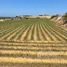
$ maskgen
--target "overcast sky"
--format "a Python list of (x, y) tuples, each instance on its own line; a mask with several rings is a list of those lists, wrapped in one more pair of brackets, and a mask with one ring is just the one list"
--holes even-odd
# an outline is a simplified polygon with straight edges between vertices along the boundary
[(46, 14), (51, 14), (49, 15), (56, 14), (64, 14), (67, 10), (67, 0), (0, 0), (0, 16), (10, 16), (23, 15), (33, 15)]

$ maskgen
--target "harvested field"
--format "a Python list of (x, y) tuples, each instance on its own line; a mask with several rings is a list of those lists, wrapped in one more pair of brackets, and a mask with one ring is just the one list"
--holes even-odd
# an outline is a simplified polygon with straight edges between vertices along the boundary
[(0, 67), (67, 67), (67, 30), (63, 29), (65, 28), (60, 27), (57, 25), (56, 25), (53, 23), (48, 19), (24, 19), (22, 20), (14, 20), (0, 23)]

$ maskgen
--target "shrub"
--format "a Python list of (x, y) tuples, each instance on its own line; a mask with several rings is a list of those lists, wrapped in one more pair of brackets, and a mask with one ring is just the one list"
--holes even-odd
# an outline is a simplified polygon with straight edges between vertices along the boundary
[(52, 18), (50, 19), (52, 19), (57, 16), (55, 15), (54, 15), (50, 17)]
[(67, 20), (67, 13), (65, 13), (65, 15), (63, 17), (64, 20)]

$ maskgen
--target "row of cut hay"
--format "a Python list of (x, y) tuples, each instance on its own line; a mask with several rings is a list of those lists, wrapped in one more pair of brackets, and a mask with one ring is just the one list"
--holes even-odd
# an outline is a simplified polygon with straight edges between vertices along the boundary
[(12, 30), (17, 28), (12, 27), (11, 29), (11, 26), (8, 30), (6, 29), (3, 33), (1, 30), (0, 37), (1, 38), (12, 31), (14, 31)]
[(21, 32), (18, 32), (20, 33), (16, 36), (17, 38), (17, 40), (13, 39), (17, 42), (18, 40), (18, 42), (22, 42), (21, 39), (21, 37), (25, 31), (26, 31), (29, 26), (27, 26), (29, 25), (25, 26)]
[(27, 33), (30, 28), (31, 24), (24, 32), (22, 35), (20, 40), (23, 41)]
[(55, 42), (53, 41), (54, 42), (43, 41), (45, 42), (40, 41), (34, 42), (23, 42), (17, 41), (13, 42), (9, 41), (11, 42), (7, 41), (8, 42), (4, 41), (0, 41), (0, 46), (1, 44), (4, 45), (18, 45), (18, 44), (22, 46), (24, 45), (28, 45), (41, 46), (67, 46), (67, 42)]
[(41, 27), (42, 27), (40, 23), (39, 25), (40, 29), (39, 27), (41, 33), (42, 39), (42, 41), (47, 41), (47, 40)]
[[(44, 35), (47, 40), (47, 41), (51, 41), (52, 40), (49, 34), (50, 34), (46, 28), (47, 27), (43, 27), (41, 23), (42, 28), (41, 26), (41, 30), (43, 31)], [(46, 32), (47, 32), (47, 33), (46, 34)]]
[[(45, 61), (48, 61), (46, 63), (50, 63), (51, 64), (51, 63), (58, 63), (59, 64), (61, 63), (61, 64), (66, 64), (66, 59), (67, 59), (67, 51), (65, 52), (65, 50), (63, 52), (62, 49), (63, 49), (63, 46), (62, 49), (60, 49), (61, 50), (60, 52), (50, 51), (50, 49), (49, 48), (51, 47), (49, 46), (48, 48), (45, 47), (43, 48), (43, 47), (42, 48), (40, 47), (38, 48), (38, 47), (28, 47), (26, 46), (25, 48), (30, 50), (29, 51), (27, 50), (25, 51), (24, 48), (19, 46), (19, 44), (18, 44), (18, 47), (16, 47), (16, 46), (14, 47), (15, 49), (18, 49), (18, 48), (21, 49), (22, 48), (23, 50), (21, 51), (20, 50), (14, 50), (12, 49), (12, 50), (8, 50), (6, 49), (6, 50), (3, 49), (2, 50), (0, 50), (0, 63), (45, 63)], [(45, 51), (45, 52), (41, 51), (41, 49), (45, 49), (45, 48), (49, 50), (49, 52), (48, 51)], [(35, 48), (40, 50), (40, 51), (35, 51)], [(10, 48), (13, 48), (13, 46), (10, 46), (10, 48), (9, 48), (10, 49)], [(33, 49), (34, 51), (31, 51), (30, 49)], [(62, 47), (56, 48), (58, 49)], [(5, 47), (8, 48), (8, 46)], [(37, 60), (35, 61), (35, 59)], [(50, 60), (52, 61), (50, 62)], [(57, 61), (55, 62), (55, 60)], [(3, 47), (4, 48), (5, 46)], [(54, 48), (56, 49), (55, 47)], [(53, 49), (53, 48), (50, 48)], [(53, 57), (51, 58), (51, 57)], [(25, 58), (27, 58), (25, 59)], [(22, 60), (20, 61), (20, 60)], [(62, 60), (60, 61), (60, 60)], [(62, 61), (64, 61), (62, 62)], [(1, 47), (2, 48), (2, 47)], [(41, 48), (41, 49), (40, 49)], [(64, 48), (65, 49), (65, 48)], [(62, 52), (61, 51), (62, 51)], [(9, 59), (8, 59), (9, 58)], [(29, 61), (28, 60), (29, 60)], [(28, 61), (28, 62), (27, 62)]]
[(0, 63), (3, 63), (1, 62), (6, 63), (4, 62), (9, 63), (45, 63), (43, 64), (48, 63), (52, 64), (51, 63), (63, 64), (67, 64), (67, 60), (65, 59), (37, 59), (25, 58), (15, 58), (9, 57), (11, 58), (5, 57), (0, 57)]
[(26, 28), (26, 26), (24, 26), (20, 29), (22, 30), (18, 30), (20, 31), (12, 38), (12, 40), (17, 41), (19, 37)]
[(48, 27), (47, 28), (51, 33), (51, 35), (54, 35), (58, 42), (59, 41), (64, 41), (66, 40), (62, 40), (64, 39), (62, 38), (58, 35), (57, 35), (56, 31), (52, 28), (50, 28), (52, 27), (47, 24)]
[(0, 40), (2, 40), (7, 37), (11, 34), (19, 29), (20, 27), (17, 28), (8, 33), (2, 37), (1, 36)]
[(11, 32), (13, 30), (17, 28), (20, 24), (18, 25), (15, 24), (15, 25), (12, 23), (7, 23), (9, 22), (5, 23), (4, 22), (4, 27), (2, 24), (1, 27), (2, 25), (0, 36), (0, 38)]
[[(33, 25), (33, 23), (29, 28), (23, 40), (24, 41), (32, 41), (30, 40), (27, 39), (30, 34), (29, 33)], [(31, 38), (30, 37), (30, 39), (31, 39)]]
[(42, 34), (41, 36), (42, 31), (41, 33), (39, 27), (40, 29), (39, 24), (38, 22), (37, 26), (36, 31), (37, 29), (37, 41), (42, 41)]
[(0, 31), (0, 33), (2, 33), (6, 32), (12, 28), (7, 28), (7, 29)]
[(52, 33), (58, 40), (59, 41), (66, 41), (64, 39), (59, 36), (56, 32), (56, 30), (55, 30), (50, 26), (48, 24), (46, 25), (50, 28), (49, 29)]
[(27, 38), (28, 41), (31, 41), (31, 37), (33, 28), (34, 28), (34, 24), (33, 24), (29, 32), (29, 34)]
[(61, 32), (60, 34), (56, 29), (53, 29), (50, 25), (49, 28), (50, 29), (54, 32), (55, 36), (57, 36), (60, 40), (61, 41), (65, 42), (65, 39), (61, 36)]
[[(46, 47), (46, 48), (50, 47), (51, 49), (51, 47), (54, 48), (54, 47), (57, 48), (57, 47), (60, 48), (64, 48), (65, 47), (66, 49), (67, 45), (67, 44), (26, 44), (14, 43), (15, 44), (7, 43), (2, 43), (1, 45), (0, 43), (0, 47), (8, 46), (8, 47), (12, 46), (13, 47), (17, 46), (15, 47), (36, 47), (40, 48), (38, 47), (42, 48)], [(18, 44), (19, 44), (19, 45), (18, 46)]]
[(34, 24), (31, 34), (31, 41), (34, 41), (34, 36), (33, 38), (34, 34), (34, 30), (35, 24)]
[(20, 33), (20, 31), (23, 27), (24, 26), (21, 27), (14, 32), (6, 38), (8, 41), (12, 39), (19, 31)]
[(57, 26), (52, 25), (52, 29), (53, 27), (58, 33), (58, 34), (67, 40), (67, 34), (66, 36), (67, 32), (63, 32), (63, 29), (61, 29)]
[(38, 32), (40, 40), (43, 41), (44, 40), (42, 34), (39, 24), (38, 25)]
[(63, 31), (67, 32), (67, 29), (65, 27), (61, 26), (60, 27)]
[(67, 34), (66, 36), (67, 32), (67, 31), (60, 27), (61, 26), (55, 25), (55, 27), (53, 23), (52, 26), (57, 29), (58, 33), (60, 30), (60, 34), (61, 33), (67, 37)]
[(37, 54), (24, 53), (12, 53), (8, 52), (10, 53), (4, 52), (6, 53), (0, 53), (0, 57), (7, 57), (11, 58), (9, 57), (15, 58), (19, 58), (19, 57), (23, 58), (27, 58), (40, 59), (67, 59), (67, 55), (63, 55), (57, 54), (56, 55), (57, 51), (54, 56), (54, 54), (43, 54), (43, 51), (42, 53), (38, 53), (34, 52)]
[(46, 55), (50, 56), (48, 55), (52, 56), (50, 55), (61, 55), (59, 56), (63, 55), (67, 56), (67, 52), (56, 52), (52, 51), (46, 52), (48, 51), (44, 52), (40, 51), (41, 52), (37, 51), (22, 51), (16, 50), (18, 51), (13, 50), (15, 51), (11, 50), (9, 51), (7, 50), (0, 50), (0, 54), (17, 54), (15, 55), (19, 54), (18, 55), (22, 54), (26, 54), (37, 55), (39, 54), (40, 56), (40, 54), (44, 56)]
[(10, 49), (8, 48), (13, 49), (20, 50), (18, 49), (22, 50), (22, 49), (26, 50), (27, 48), (27, 50), (31, 49), (29, 50), (33, 49), (34, 51), (39, 50), (40, 51), (41, 50), (45, 50), (43, 51), (48, 50), (53, 51), (54, 50), (58, 50), (65, 51), (63, 50), (67, 51), (67, 48), (66, 50), (67, 47), (55, 47), (56, 46), (52, 47), (48, 46), (49, 47), (44, 46), (46, 47), (39, 47), (35, 46), (37, 47), (32, 46), (28, 47), (30, 46), (21, 46), (23, 47), (19, 46), (0, 46), (0, 49)]
[(34, 29), (34, 37), (33, 35), (34, 41), (37, 41), (37, 32), (39, 31), (36, 30), (37, 26), (37, 24), (35, 24)]
[(56, 36), (51, 32), (53, 31), (49, 29), (51, 28), (47, 27), (49, 26), (45, 24), (45, 25), (42, 26), (47, 28), (45, 29), (47, 30), (49, 31), (47, 31), (52, 38), (54, 42), (55, 40), (55, 42), (59, 41), (57, 37), (56, 39)]

